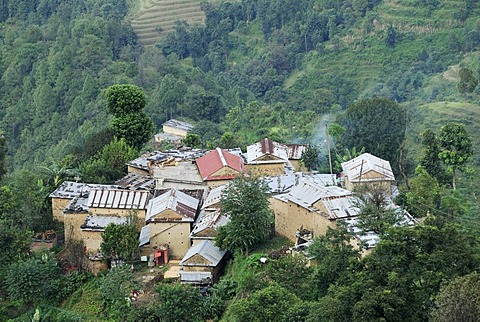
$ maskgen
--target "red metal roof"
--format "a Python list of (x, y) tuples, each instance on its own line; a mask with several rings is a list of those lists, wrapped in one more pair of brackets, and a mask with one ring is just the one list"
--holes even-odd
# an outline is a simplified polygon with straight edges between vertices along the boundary
[(273, 154), (274, 152), (274, 145), (273, 141), (267, 138), (260, 140), (262, 151), (263, 154)]
[(244, 164), (242, 158), (223, 149), (218, 148), (211, 151), (196, 160), (196, 163), (201, 175), (202, 179), (207, 181), (210, 180), (230, 179), (235, 177), (235, 175), (211, 176), (216, 172), (224, 167), (228, 167), (238, 172), (244, 172)]

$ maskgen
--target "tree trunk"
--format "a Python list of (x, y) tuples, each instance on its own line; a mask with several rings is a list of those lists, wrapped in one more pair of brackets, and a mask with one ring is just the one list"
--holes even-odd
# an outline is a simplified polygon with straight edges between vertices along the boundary
[(454, 192), (456, 189), (456, 170), (457, 169), (453, 168), (452, 185)]

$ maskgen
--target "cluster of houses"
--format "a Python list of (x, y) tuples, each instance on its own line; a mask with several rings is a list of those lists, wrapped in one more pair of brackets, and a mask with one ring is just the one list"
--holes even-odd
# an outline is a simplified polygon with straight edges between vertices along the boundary
[[(95, 272), (104, 268), (101, 251), (102, 233), (109, 224), (125, 224), (133, 215), (137, 218), (139, 237), (139, 249), (142, 260), (147, 261), (149, 265), (164, 265), (171, 259), (180, 260), (180, 279), (183, 284), (208, 285), (216, 281), (228, 254), (214, 245), (217, 229), (229, 222), (228, 214), (221, 213), (220, 199), (230, 180), (245, 174), (263, 178), (268, 185), (271, 208), (275, 215), (275, 232), (290, 239), (299, 247), (308, 245), (313, 237), (323, 235), (329, 227), (335, 228), (338, 221), (345, 221), (354, 232), (358, 210), (353, 191), (356, 186), (375, 183), (383, 186), (387, 194), (391, 194), (395, 180), (389, 162), (366, 153), (343, 164), (343, 177), (339, 181), (337, 175), (302, 172), (300, 159), (307, 146), (295, 144), (281, 144), (268, 139), (264, 139), (247, 147), (246, 154), (239, 149), (226, 150), (218, 148), (213, 150), (183, 149), (148, 153), (128, 163), (128, 175), (111, 185), (88, 184), (68, 181), (64, 182), (50, 195), (54, 218), (65, 224), (65, 243), (76, 241), (82, 242), (91, 270)], [(374, 234), (358, 235), (358, 240), (373, 248), (379, 237)], [(180, 131), (183, 127), (172, 135), (185, 136)]]

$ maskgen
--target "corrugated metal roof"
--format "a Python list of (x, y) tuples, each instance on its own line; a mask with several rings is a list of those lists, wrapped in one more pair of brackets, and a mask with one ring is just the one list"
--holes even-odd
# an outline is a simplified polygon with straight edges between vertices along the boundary
[(185, 131), (189, 131), (193, 129), (194, 127), (192, 124), (174, 119), (171, 119), (162, 124), (163, 126), (167, 126), (184, 130)]
[(188, 271), (180, 270), (179, 270), (182, 285), (183, 284), (197, 284), (204, 285), (211, 284), (213, 278), (211, 272)]
[(207, 214), (206, 212), (202, 211), (195, 222), (194, 227), (190, 235), (192, 238), (200, 232), (208, 228), (213, 228), (216, 230), (221, 227), (225, 225), (229, 222), (229, 218), (222, 214), (220, 210)]
[(300, 160), (305, 150), (307, 149), (308, 145), (309, 144), (287, 144), (285, 145), (287, 149), (288, 159), (293, 160)]
[(221, 185), (211, 190), (208, 195), (202, 207), (202, 209), (208, 209), (214, 205), (218, 204), (220, 202), (223, 191), (227, 188), (228, 185)]
[(116, 225), (127, 224), (129, 219), (127, 217), (109, 216), (87, 216), (85, 221), (84, 224), (82, 224), (80, 228), (83, 230), (99, 230), (101, 231), (110, 224), (112, 224), (112, 223)]
[(152, 163), (157, 163), (165, 160), (169, 157), (165, 153), (157, 151), (152, 151), (154, 152), (149, 152), (127, 163), (127, 165), (147, 171), (149, 171), (149, 165)]
[(172, 189), (170, 191), (150, 200), (147, 210), (146, 217), (147, 222), (165, 210), (169, 209), (174, 211), (179, 214), (183, 215), (184, 217), (183, 221), (189, 221), (193, 222), (195, 218), (197, 209), (200, 201), (180, 191)]
[(292, 189), (287, 198), (291, 201), (303, 207), (308, 208), (312, 206), (316, 202), (321, 199), (331, 198), (335, 198), (352, 195), (352, 192), (341, 188), (336, 186), (323, 186), (307, 181), (303, 181)]
[(139, 247), (145, 245), (150, 242), (150, 227), (147, 225), (142, 227), (139, 238)]
[[(221, 250), (220, 248), (215, 246), (213, 240), (202, 240), (202, 241), (190, 247), (186, 254), (183, 258), (179, 265), (184, 266), (205, 266), (214, 267), (218, 265), (218, 264), (226, 254), (226, 250)], [(206, 259), (211, 264), (191, 264), (185, 262), (195, 255), (199, 255)]]
[[(286, 146), (277, 142), (265, 138), (258, 142), (252, 145), (247, 146), (247, 163), (250, 164), (275, 163), (285, 163), (288, 159), (288, 155)], [(271, 155), (279, 159), (260, 161), (256, 160), (266, 155)]]
[(88, 205), (89, 208), (97, 208), (120, 209), (146, 209), (148, 202), (151, 197), (150, 192), (146, 191), (135, 191), (115, 189), (91, 189), (89, 194)]
[(155, 188), (155, 180), (150, 176), (146, 176), (135, 173), (130, 173), (123, 177), (114, 183), (123, 189), (134, 190), (142, 190), (153, 191)]
[(50, 194), (49, 197), (54, 198), (59, 198), (72, 199), (82, 194), (87, 194), (93, 188), (115, 188), (118, 186), (114, 185), (90, 184), (76, 182), (68, 181), (64, 181), (61, 185)]
[[(229, 152), (226, 150), (218, 148), (211, 151), (196, 160), (197, 165), (200, 173), (203, 180), (207, 181), (212, 180), (218, 180), (218, 177), (212, 176), (212, 174), (225, 167), (231, 168), (233, 170), (239, 173), (244, 171), (244, 164), (243, 159), (239, 156)], [(230, 179), (236, 177), (236, 173), (235, 175), (222, 176), (222, 179)]]
[[(368, 153), (365, 153), (349, 161), (342, 163), (342, 167), (344, 174), (348, 177), (351, 182), (358, 182), (361, 174), (364, 174), (372, 170), (381, 174), (386, 178), (380, 180), (387, 180), (394, 181), (395, 179), (394, 175), (389, 162), (373, 155)], [(372, 179), (362, 178), (362, 181), (377, 181), (380, 179)]]

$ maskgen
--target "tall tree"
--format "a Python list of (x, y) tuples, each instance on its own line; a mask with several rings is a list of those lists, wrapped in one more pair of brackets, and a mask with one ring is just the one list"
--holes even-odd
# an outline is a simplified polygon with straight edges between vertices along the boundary
[(146, 104), (146, 97), (142, 89), (134, 85), (127, 84), (109, 86), (106, 92), (107, 105), (109, 113), (113, 115), (110, 127), (116, 136), (120, 138), (125, 138), (128, 144), (138, 149), (151, 138), (154, 128), (153, 122), (143, 111)]
[(350, 149), (355, 147), (359, 150), (364, 146), (366, 151), (391, 162), (394, 167), (398, 164), (399, 150), (404, 140), (407, 122), (405, 110), (397, 103), (388, 99), (382, 98), (372, 98), (358, 101), (348, 107), (344, 114), (339, 117), (339, 123), (345, 127), (346, 131), (342, 138), (342, 145)]
[(253, 247), (266, 240), (271, 232), (273, 220), (272, 212), (269, 208), (269, 203), (266, 195), (267, 187), (263, 182), (257, 179), (249, 177), (240, 176), (233, 180), (222, 195), (221, 202), (222, 212), (230, 217), (230, 222), (226, 225), (220, 228), (216, 239), (216, 243), (219, 247), (233, 251), (239, 251), (248, 254)]
[(452, 173), (452, 186), (454, 191), (456, 188), (456, 171), (464, 169), (465, 166), (469, 161), (473, 155), (472, 140), (468, 133), (463, 125), (456, 123), (450, 123), (441, 128), (439, 136), (439, 141), (441, 149), (439, 153), (440, 158)]
[(110, 260), (116, 260), (121, 259), (130, 262), (138, 256), (138, 236), (136, 224), (132, 217), (128, 223), (119, 225), (109, 224), (105, 229), (105, 231), (102, 235), (101, 251), (104, 257)]
[(437, 322), (477, 322), (480, 315), (480, 275), (475, 272), (468, 275), (457, 278), (449, 282), (442, 290), (436, 300), (436, 308), (433, 312), (432, 317), (432, 321)]

